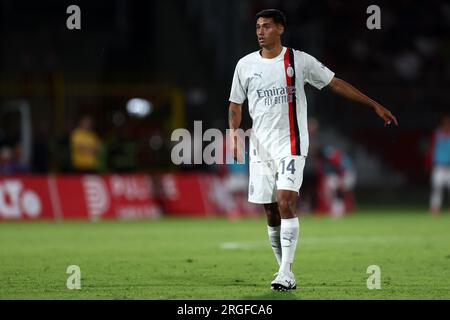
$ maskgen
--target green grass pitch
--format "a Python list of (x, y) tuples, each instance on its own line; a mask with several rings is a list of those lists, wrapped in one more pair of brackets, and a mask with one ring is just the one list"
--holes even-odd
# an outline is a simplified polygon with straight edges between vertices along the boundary
[[(351, 216), (336, 220), (326, 217), (301, 217), (301, 229), (294, 270), (298, 284), (297, 290), (285, 293), (271, 291), (269, 287), (277, 265), (267, 238), (265, 219), (247, 219), (236, 221), (215, 218), (205, 219), (163, 219), (148, 221), (67, 222), (0, 223), (0, 299), (238, 299), (450, 299), (450, 214), (446, 213), (433, 218), (424, 211), (404, 210), (366, 210), (357, 212)], [(69, 290), (66, 286), (68, 265), (78, 265), (81, 270), (81, 290)], [(369, 265), (378, 265), (381, 269), (381, 289), (369, 290), (365, 284), (369, 276), (366, 272)]]

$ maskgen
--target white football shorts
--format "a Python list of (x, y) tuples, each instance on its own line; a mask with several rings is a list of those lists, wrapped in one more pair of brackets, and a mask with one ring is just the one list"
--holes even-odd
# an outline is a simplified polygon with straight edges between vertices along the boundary
[(433, 168), (431, 177), (431, 181), (433, 188), (442, 188), (446, 187), (450, 188), (450, 167), (446, 166), (442, 166), (436, 165)]
[(278, 159), (256, 162), (250, 162), (249, 167), (249, 202), (261, 204), (273, 203), (277, 201), (277, 190), (287, 190), (299, 193), (300, 188), (303, 180), (303, 174), (306, 158), (305, 156), (288, 156)]

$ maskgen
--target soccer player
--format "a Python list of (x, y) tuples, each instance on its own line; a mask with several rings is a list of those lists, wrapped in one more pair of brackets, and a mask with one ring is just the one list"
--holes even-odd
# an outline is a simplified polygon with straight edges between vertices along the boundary
[(271, 284), (273, 290), (284, 291), (296, 288), (296, 281), (292, 269), (296, 247), (299, 235), (299, 222), (295, 211), (297, 199), (303, 176), (303, 170), (308, 152), (307, 106), (304, 88), (305, 82), (319, 89), (328, 87), (339, 95), (362, 104), (370, 108), (385, 121), (385, 125), (398, 122), (391, 112), (344, 81), (335, 77), (334, 73), (309, 54), (282, 46), (281, 37), (286, 27), (286, 19), (281, 11), (274, 9), (260, 11), (256, 16), (256, 36), (261, 49), (251, 53), (239, 60), (235, 69), (229, 101), (229, 122), (234, 160), (243, 161), (242, 136), (239, 135), (243, 102), (248, 99), (249, 112), (253, 122), (250, 138), (249, 193), (249, 202), (263, 204), (267, 217), (269, 238), (280, 269)]
[(431, 157), (433, 169), (432, 170), (431, 179), (432, 189), (430, 199), (430, 210), (433, 215), (437, 215), (441, 209), (443, 194), (443, 190), (446, 186), (450, 190), (450, 116), (448, 115), (443, 117), (440, 127), (435, 130), (430, 150), (431, 150)]

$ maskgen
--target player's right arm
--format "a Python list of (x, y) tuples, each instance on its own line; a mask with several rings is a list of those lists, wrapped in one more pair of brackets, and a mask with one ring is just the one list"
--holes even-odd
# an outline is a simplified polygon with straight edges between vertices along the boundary
[(229, 123), (229, 128), (233, 131), (239, 128), (240, 124), (241, 124), (242, 114), (242, 106), (243, 105), (232, 102), (230, 102), (229, 109), (229, 118), (228, 116)]
[(233, 159), (238, 161), (242, 161), (242, 151), (244, 151), (240, 148), (240, 144), (239, 137), (237, 131), (241, 123), (242, 117), (242, 105), (230, 101), (229, 108), (229, 112), (228, 117), (230, 132), (231, 149), (233, 153)]
[(232, 155), (234, 160), (239, 162), (243, 162), (244, 160), (243, 154), (245, 149), (243, 141), (243, 137), (239, 135), (239, 127), (241, 123), (242, 115), (242, 106), (243, 102), (247, 99), (247, 88), (248, 88), (245, 74), (245, 70), (243, 70), (242, 61), (239, 61), (236, 67), (234, 72), (230, 96), (229, 101), (229, 111), (228, 116), (230, 132), (231, 147)]

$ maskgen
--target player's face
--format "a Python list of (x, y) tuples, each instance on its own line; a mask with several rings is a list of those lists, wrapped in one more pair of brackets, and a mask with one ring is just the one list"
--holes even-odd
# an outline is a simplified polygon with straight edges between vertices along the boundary
[(269, 48), (276, 44), (276, 43), (280, 41), (280, 38), (284, 30), (283, 26), (279, 24), (275, 24), (272, 18), (267, 18), (261, 17), (257, 19), (256, 28), (256, 33), (259, 44), (261, 48)]

